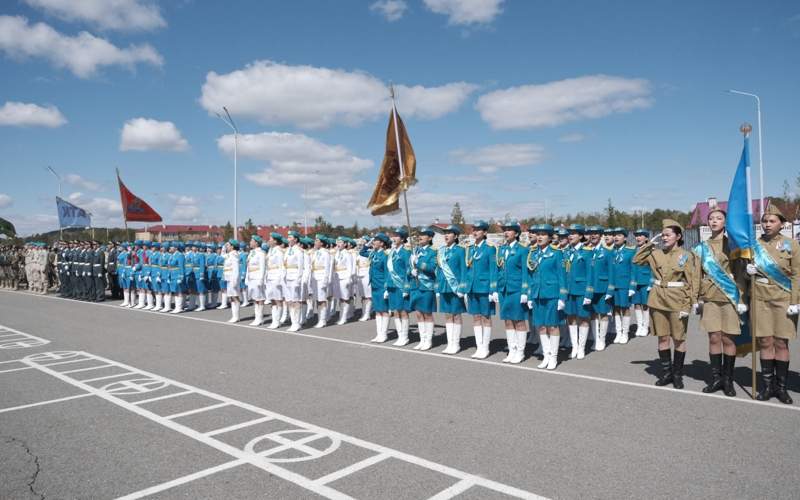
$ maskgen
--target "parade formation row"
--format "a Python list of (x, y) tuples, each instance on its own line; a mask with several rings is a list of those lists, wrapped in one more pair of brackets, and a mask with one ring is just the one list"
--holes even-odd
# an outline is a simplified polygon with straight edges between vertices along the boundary
[[(315, 328), (322, 328), (338, 313), (338, 325), (354, 319), (357, 298), (361, 306), (361, 321), (369, 321), (375, 313), (376, 334), (372, 342), (387, 342), (391, 316), (397, 333), (396, 347), (409, 344), (409, 314), (414, 312), (420, 341), (413, 349), (428, 350), (433, 344), (435, 311), (444, 315), (447, 354), (459, 353), (463, 314), (472, 315), (477, 359), (488, 358), (493, 316), (498, 315), (504, 326), (508, 353), (503, 362), (522, 363), (529, 334), (538, 337), (543, 359), (538, 368), (553, 370), (557, 367), (559, 346), (568, 342), (573, 359), (584, 359), (590, 332), (594, 351), (604, 351), (611, 320), (615, 331), (614, 343), (627, 344), (633, 312), (636, 336), (656, 335), (661, 373), (655, 385), (682, 388), (689, 313), (699, 314), (709, 340), (710, 378), (704, 392), (723, 391), (726, 396), (735, 396), (733, 376), (737, 345), (750, 311), (758, 318), (750, 332), (759, 342), (762, 382), (756, 398), (793, 403), (786, 389), (789, 361), (788, 340), (795, 338), (800, 303), (800, 245), (779, 233), (785, 217), (772, 205), (762, 219), (763, 231), (751, 261), (739, 259), (731, 253), (725, 233), (725, 212), (716, 208), (708, 216), (711, 238), (692, 249), (683, 248), (683, 228), (674, 220), (664, 220), (661, 233), (652, 238), (646, 230), (634, 231), (635, 245), (627, 245), (628, 230), (575, 224), (557, 231), (549, 223), (530, 227), (530, 246), (520, 244), (521, 225), (514, 221), (503, 223), (504, 243), (496, 247), (487, 242), (488, 223), (479, 220), (472, 226), (473, 244), (459, 245), (460, 227), (453, 225), (444, 229), (445, 245), (432, 249), (433, 227), (419, 230), (413, 247), (405, 228), (356, 239), (318, 234), (312, 239), (290, 230), (287, 237), (272, 232), (267, 242), (254, 235), (249, 242), (201, 243), (135, 241), (110, 250), (93, 243), (67, 243), (58, 248), (57, 268), (63, 296), (88, 300), (103, 300), (107, 278), (123, 298), (122, 306), (177, 314), (183, 311), (232, 308), (230, 322), (239, 322), (241, 307), (254, 303), (254, 327), (265, 323), (265, 306), (270, 306), (270, 329), (289, 324), (288, 331), (295, 332), (316, 318)], [(7, 266), (0, 257), (0, 277), (8, 275)]]

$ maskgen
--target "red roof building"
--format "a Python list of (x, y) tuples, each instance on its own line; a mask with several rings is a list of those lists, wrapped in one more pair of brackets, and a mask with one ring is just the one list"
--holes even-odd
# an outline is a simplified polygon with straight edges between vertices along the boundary
[[(697, 203), (692, 213), (691, 219), (688, 227), (692, 228), (706, 225), (708, 218), (712, 206), (715, 206), (722, 210), (727, 212), (728, 201), (718, 201), (714, 198), (710, 198), (706, 201)], [(761, 216), (761, 204), (759, 199), (752, 200), (753, 223), (756, 224), (760, 222)], [(771, 202), (769, 198), (764, 198), (764, 208), (766, 209)]]

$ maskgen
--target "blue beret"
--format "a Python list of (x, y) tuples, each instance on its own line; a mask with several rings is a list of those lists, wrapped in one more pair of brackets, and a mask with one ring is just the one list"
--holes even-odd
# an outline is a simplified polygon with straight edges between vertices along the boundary
[(390, 239), (385, 233), (381, 232), (380, 232), (375, 235), (374, 239), (376, 239), (383, 242), (383, 243), (387, 245), (391, 244), (391, 240)]
[(288, 236), (292, 236), (299, 240), (301, 236), (299, 232), (295, 230), (291, 230), (287, 232)]
[(251, 238), (253, 240), (258, 244), (260, 245), (263, 241), (261, 237), (257, 235), (252, 235)]

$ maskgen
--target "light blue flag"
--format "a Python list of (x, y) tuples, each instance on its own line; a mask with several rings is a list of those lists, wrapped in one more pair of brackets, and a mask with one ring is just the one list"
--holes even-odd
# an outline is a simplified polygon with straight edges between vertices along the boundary
[(83, 209), (72, 204), (58, 197), (56, 197), (58, 215), (59, 219), (59, 224), (61, 228), (83, 227), (81, 228), (91, 227), (91, 215)]
[(752, 259), (753, 245), (756, 241), (753, 222), (750, 180), (749, 139), (745, 137), (741, 157), (733, 181), (728, 199), (726, 229), (733, 258)]

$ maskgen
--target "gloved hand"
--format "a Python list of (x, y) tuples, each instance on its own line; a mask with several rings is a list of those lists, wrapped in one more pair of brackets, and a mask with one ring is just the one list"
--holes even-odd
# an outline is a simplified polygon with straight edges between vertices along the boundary
[(747, 274), (749, 275), (753, 275), (757, 274), (758, 270), (756, 266), (753, 264), (747, 264), (746, 269)]
[(583, 301), (583, 305), (586, 306), (591, 304), (592, 302), (590, 298), (584, 298)]
[(491, 302), (498, 303), (499, 301), (499, 296), (497, 292), (494, 292), (490, 294), (489, 299)]
[(737, 307), (737, 313), (741, 315), (742, 314), (746, 313), (748, 311), (748, 307), (746, 304), (740, 303), (738, 303), (736, 309)]
[(797, 314), (800, 313), (800, 304), (792, 304), (794, 305), (790, 305), (787, 309), (787, 314), (791, 316), (799, 315)]
[(685, 311), (680, 311), (679, 314), (679, 318), (684, 319), (682, 318), (687, 318), (689, 315), (689, 313)]
[(559, 299), (557, 305), (557, 310), (560, 311), (564, 310), (565, 308), (565, 303), (563, 300)]
[(652, 286), (649, 286), (645, 289), (649, 292), (652, 290)]
[(409, 294), (408, 292), (403, 292), (402, 296), (404, 297), (402, 298), (406, 298), (410, 295)]
[(438, 292), (435, 294), (437, 298), (438, 298), (442, 295)]
[(416, 278), (418, 276), (418, 272), (416, 268), (413, 268), (411, 271), (411, 275)]
[(522, 294), (520, 297), (520, 303), (523, 304), (527, 303), (528, 302), (528, 298), (526, 294)]
[(461, 299), (465, 298), (464, 297), (464, 294), (460, 292), (456, 292), (457, 297)]
[(628, 293), (628, 297), (631, 297), (635, 295), (635, 291), (633, 290), (629, 290)]
[(534, 306), (534, 303), (532, 301), (528, 301), (527, 303), (527, 307), (531, 310), (533, 310)]
[(388, 299), (389, 297), (389, 293), (388, 291), (384, 291), (383, 296), (384, 299)]
[(613, 299), (613, 296), (610, 294), (606, 294), (604, 298), (604, 300), (609, 301)]

